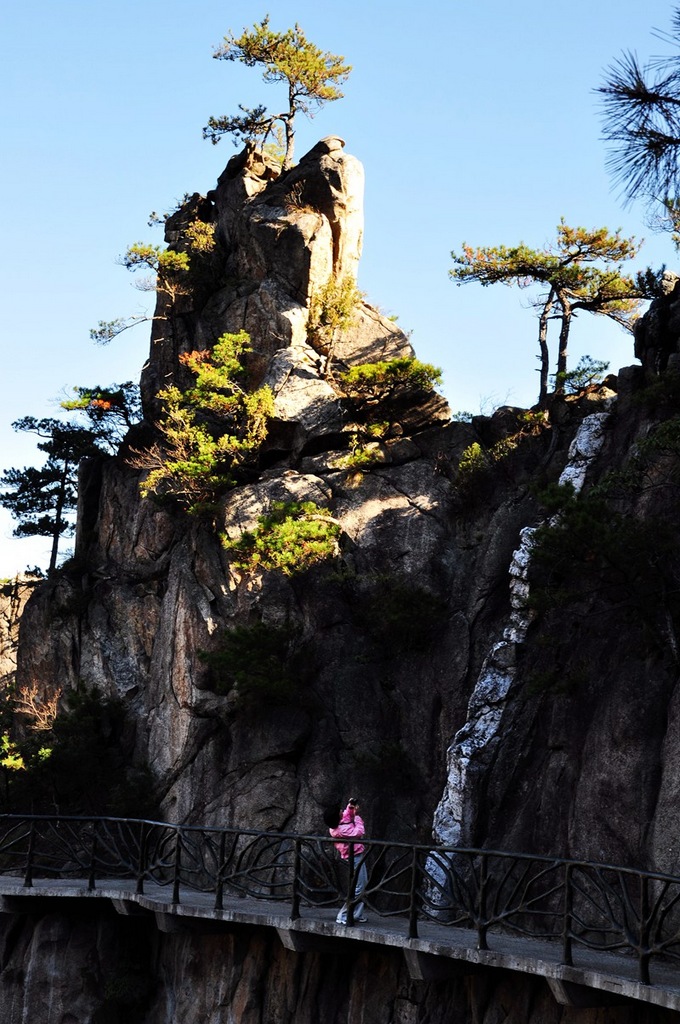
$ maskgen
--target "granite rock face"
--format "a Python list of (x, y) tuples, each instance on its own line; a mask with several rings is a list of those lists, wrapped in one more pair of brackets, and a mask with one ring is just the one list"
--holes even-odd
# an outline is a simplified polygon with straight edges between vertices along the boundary
[(670, 366), (677, 372), (680, 355), (680, 278), (675, 272), (667, 270), (663, 274), (661, 282), (661, 294), (651, 302), (648, 310), (635, 324), (635, 355), (640, 359), (645, 373), (651, 379)]
[(320, 1019), (331, 1024), (450, 1024), (451, 1020), (489, 1024), (672, 1024), (677, 1020), (677, 1013), (639, 1002), (595, 1008), (574, 1008), (557, 1004), (544, 979), (507, 971), (485, 972), (469, 976), (428, 981), (410, 978), (401, 950), (351, 943), (340, 951), (301, 954), (285, 949), (274, 931), (243, 929), (213, 934), (161, 933), (144, 918), (118, 918), (102, 911), (85, 919), (56, 912), (35, 917), (13, 916), (10, 929), (0, 918), (0, 948), (3, 954), (0, 995), (4, 1024), (67, 1022), (71, 1024), (163, 1024), (182, 1022), (221, 1024), (316, 1024)]
[[(526, 625), (513, 624), (527, 595), (516, 590), (513, 559), (525, 530), (540, 524), (542, 514), (528, 487), (537, 474), (583, 487), (625, 460), (637, 434), (650, 429), (641, 412), (618, 415), (613, 392), (606, 389), (554, 407), (544, 430), (524, 431), (521, 410), (504, 409), (470, 424), (449, 422), (445, 403), (435, 392), (413, 393), (393, 413), (398, 430), (376, 447), (372, 469), (361, 474), (344, 466), (353, 414), (333, 384), (332, 367), (410, 355), (413, 349), (398, 328), (364, 303), (358, 319), (333, 339), (333, 356), (318, 352), (306, 337), (310, 297), (331, 275), (354, 275), (361, 246), (361, 167), (333, 138), (323, 141), (284, 176), (251, 148), (233, 160), (208, 200), (195, 196), (166, 225), (170, 244), (181, 244), (182, 224), (197, 217), (216, 224), (223, 264), (216, 291), (191, 295), (192, 310), (156, 324), (144, 380), (147, 408), (153, 408), (153, 383), (180, 377), (179, 353), (210, 344), (222, 331), (250, 327), (258, 354), (257, 378), (270, 382), (276, 397), (276, 417), (258, 475), (225, 495), (218, 530), (139, 498), (139, 474), (120, 457), (84, 465), (75, 566), (37, 590), (24, 615), (19, 682), (52, 690), (84, 683), (123, 698), (136, 725), (136, 750), (150, 761), (163, 813), (175, 820), (305, 829), (318, 827), (321, 806), (338, 792), (362, 790), (374, 831), (404, 839), (427, 838), (441, 800), (439, 839), (459, 834), (452, 821), (464, 821), (465, 842), (484, 842), (490, 828), (496, 843), (556, 845), (561, 852), (645, 861), (657, 825), (647, 826), (630, 849), (630, 829), (610, 829), (603, 843), (591, 773), (604, 774), (612, 739), (599, 739), (611, 706), (620, 720), (628, 704), (616, 705), (616, 685), (596, 699), (604, 704), (591, 741), (599, 752), (580, 765), (587, 737), (573, 731), (563, 808), (543, 806), (542, 772), (562, 771), (563, 750), (543, 749), (544, 766), (522, 782), (515, 796), (507, 791), (507, 761), (526, 759), (539, 718), (556, 715), (566, 698), (527, 694), (523, 660)], [(269, 572), (243, 576), (218, 534), (235, 541), (277, 502), (314, 501), (340, 525), (337, 558), (298, 577)], [(217, 683), (203, 655), (217, 650), (230, 629), (255, 625), (289, 630), (304, 667), (288, 705), (264, 699), (257, 710), (240, 704), (235, 689)], [(459, 730), (462, 744), (488, 724), (487, 698), (494, 709), (493, 741), (482, 744), (481, 771), (447, 784), (447, 752)], [(489, 448), (509, 436), (513, 447), (501, 473), (481, 473), (467, 490), (456, 469), (461, 455), (473, 442)], [(591, 459), (581, 453), (588, 423), (598, 423), (599, 447)], [(485, 671), (504, 683), (502, 698), (481, 697)], [(658, 814), (671, 802), (675, 784), (670, 766), (662, 772), (665, 790)], [(506, 818), (507, 802), (522, 802), (511, 822)], [(651, 778), (645, 799), (652, 807), (657, 795)], [(497, 773), (500, 787), (493, 802), (487, 799)], [(664, 669), (657, 686), (673, 689)], [(222, 282), (232, 274), (240, 281), (236, 290)], [(534, 816), (525, 840), (520, 823)], [(443, 811), (448, 799), (459, 811)], [(631, 810), (622, 786), (622, 807)]]
[(15, 680), (19, 639), (19, 624), (26, 604), (37, 581), (31, 577), (18, 576), (0, 584), (0, 692), (5, 690), (9, 684)]
[[(84, 683), (123, 700), (133, 725), (136, 755), (149, 762), (162, 815), (172, 821), (318, 832), (325, 803), (358, 792), (373, 837), (430, 842), (434, 825), (437, 839), (679, 870), (674, 808), (680, 787), (680, 746), (674, 620), (654, 632), (633, 580), (610, 580), (560, 613), (527, 615), (531, 532), (546, 519), (535, 486), (568, 482), (585, 494), (612, 470), (622, 470), (660, 418), (631, 400), (642, 379), (633, 367), (620, 372), (620, 399), (611, 388), (592, 388), (578, 398), (556, 398), (545, 420), (508, 407), (469, 423), (455, 422), (435, 389), (411, 390), (390, 407), (390, 431), (373, 445), (371, 466), (362, 470), (348, 462), (357, 415), (335, 384), (335, 373), (352, 365), (414, 355), (406, 335), (364, 301), (351, 322), (323, 345), (308, 332), (312, 297), (331, 280), (355, 279), (361, 247), (363, 171), (335, 137), (324, 140), (285, 175), (250, 147), (232, 161), (209, 197), (194, 196), (167, 224), (167, 241), (181, 248), (184, 228), (194, 219), (216, 226), (217, 262), (173, 306), (161, 295), (142, 384), (148, 431), (157, 410), (156, 392), (170, 381), (183, 382), (180, 354), (212, 346), (222, 333), (247, 329), (254, 344), (248, 368), (253, 387), (267, 381), (275, 394), (275, 416), (257, 468), (221, 501), (217, 527), (161, 507), (139, 495), (140, 474), (122, 454), (83, 465), (76, 554), (72, 564), (36, 590), (23, 612), (16, 680), (49, 693)], [(254, 936), (228, 939), (148, 938), (161, 949), (143, 1021), (297, 1020), (416, 1022), (447, 1020), (442, 994), (406, 979), (397, 955), (364, 953), (332, 967), (311, 955), (300, 960)], [(335, 556), (296, 576), (274, 571), (245, 572), (230, 546), (280, 502), (314, 502), (340, 528)], [(291, 676), (284, 700), (271, 689), (244, 701), (234, 674), (223, 679), (207, 657), (223, 649), (225, 638), (255, 627), (288, 635)], [(566, 1021), (535, 982), (522, 979), (446, 989), (465, 1021)], [(621, 499), (628, 519), (644, 526), (660, 515), (666, 528), (675, 524), (674, 455), (664, 450), (651, 467), (663, 486)], [(467, 473), (458, 465), (475, 444), (486, 457)], [(662, 1014), (632, 1017), (626, 1007), (607, 1021), (666, 1020)], [(40, 962), (42, 946), (26, 932), (25, 957)], [(499, 1008), (511, 989), (518, 1013)]]
[[(435, 686), (419, 695), (425, 714), (414, 722), (410, 706), (422, 656), (421, 649), (385, 655), (379, 615), (381, 586), (391, 579), (403, 605), (393, 610), (395, 632), (413, 599), (444, 609), (453, 567), (440, 557), (448, 545), (450, 482), (435, 470), (450, 416), (445, 401), (432, 389), (403, 394), (390, 413), (398, 430), (375, 449), (376, 467), (369, 475), (343, 470), (356, 415), (333, 384), (333, 373), (352, 365), (414, 355), (405, 334), (361, 299), (350, 324), (330, 338), (332, 354), (309, 339), (307, 324), (312, 296), (331, 281), (356, 278), (363, 231), (363, 169), (336, 138), (324, 139), (285, 176), (250, 147), (231, 162), (207, 200), (195, 195), (165, 224), (168, 243), (181, 248), (185, 226), (195, 220), (216, 225), (218, 269), (212, 268), (212, 292), (201, 281), (170, 310), (168, 295), (160, 295), (142, 387), (148, 415), (153, 416), (156, 388), (181, 378), (180, 353), (209, 346), (225, 331), (248, 330), (254, 347), (250, 368), (254, 384), (268, 383), (275, 397), (275, 413), (258, 478), (226, 495), (221, 520), (225, 536), (235, 540), (277, 501), (311, 501), (329, 510), (342, 529), (336, 562), (295, 579), (269, 573), (243, 580), (211, 527), (167, 512), (138, 496), (139, 476), (120, 459), (94, 461), (83, 466), (75, 574), (67, 572), (41, 590), (25, 618), (25, 632), (43, 639), (24, 646), (20, 677), (44, 687), (92, 685), (124, 699), (136, 723), (137, 752), (150, 760), (165, 815), (180, 820), (247, 823), (257, 827), (314, 827), (321, 806), (347, 785), (390, 773), (401, 748), (433, 799), (442, 767), (429, 758), (430, 732), (445, 723), (447, 641), (435, 650), (433, 623), (422, 628), (437, 666)], [(306, 668), (291, 707), (238, 708), (233, 693), (219, 693), (201, 654), (216, 649), (226, 629), (255, 623), (294, 631)], [(395, 794), (381, 812), (388, 821), (400, 798), (413, 802), (405, 834), (428, 832), (430, 811), (419, 796)], [(418, 734), (413, 756), (401, 731)], [(46, 615), (58, 626), (42, 633)]]

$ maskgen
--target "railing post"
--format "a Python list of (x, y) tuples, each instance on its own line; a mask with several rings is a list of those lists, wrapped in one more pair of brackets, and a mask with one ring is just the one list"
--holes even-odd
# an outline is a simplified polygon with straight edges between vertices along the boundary
[(563, 938), (563, 964), (573, 967), (572, 932), (573, 904), (573, 889), (572, 882), (573, 864), (568, 861), (565, 865), (564, 888)]
[(418, 852), (416, 847), (412, 848), (411, 869), (410, 892), (409, 915), (409, 928), (408, 935), (409, 939), (418, 938), (418, 903), (417, 884), (418, 874), (417, 870), (418, 862)]
[(638, 947), (639, 969), (639, 979), (642, 984), (650, 985), (650, 964), (649, 931), (649, 879), (644, 875), (639, 875), (640, 886), (639, 899), (639, 928)]
[(181, 831), (179, 827), (176, 830), (176, 836), (174, 856), (173, 886), (172, 895), (172, 902), (173, 906), (179, 904), (180, 900), (180, 884), (181, 862)]
[(218, 860), (218, 867), (216, 883), (215, 910), (223, 911), (223, 890), (224, 888), (223, 875), (225, 864), (226, 833), (222, 831), (220, 838)]
[(24, 879), (24, 887), (32, 887), (33, 883), (33, 863), (35, 843), (35, 822), (32, 821), (30, 825), (29, 838), (29, 842), (27, 854), (27, 860)]
[(355, 878), (355, 859), (354, 842), (349, 841), (349, 877), (347, 899), (347, 907), (346, 922), (349, 927), (354, 926), (354, 900)]
[(95, 888), (96, 860), (97, 850), (97, 826), (95, 821), (90, 853), (90, 867), (88, 881), (88, 891), (93, 891)]
[(139, 851), (139, 859), (136, 889), (136, 893), (140, 895), (144, 893), (144, 878), (146, 873), (148, 848), (148, 828), (145, 822), (141, 822), (141, 829)]
[(297, 836), (294, 841), (293, 860), (292, 897), (291, 912), (290, 916), (292, 921), (300, 918), (300, 876), (301, 854), (301, 841)]
[(486, 905), (487, 871), (488, 867), (486, 854), (482, 852), (481, 857), (479, 883), (478, 918), (477, 922), (478, 950), (488, 950), (487, 936)]

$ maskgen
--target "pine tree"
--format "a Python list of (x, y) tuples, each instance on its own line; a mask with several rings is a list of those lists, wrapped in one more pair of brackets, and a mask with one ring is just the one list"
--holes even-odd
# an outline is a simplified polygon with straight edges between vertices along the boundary
[(271, 115), (263, 104), (250, 109), (240, 104), (241, 115), (210, 117), (202, 135), (214, 144), (226, 133), (238, 140), (260, 139), (264, 144), (272, 134), (277, 139), (277, 127), (282, 125), (285, 142), (284, 170), (292, 166), (294, 147), (294, 124), (296, 113), (301, 112), (311, 118), (320, 106), (343, 97), (337, 85), (347, 80), (352, 68), (343, 62), (345, 57), (321, 50), (309, 41), (298, 24), (282, 33), (269, 29), (269, 16), (237, 37), (230, 32), (213, 54), (214, 58), (229, 61), (239, 61), (249, 67), (262, 66), (264, 82), (287, 82), (288, 109)]
[(142, 420), (141, 400), (139, 386), (130, 381), (120, 384), (114, 384), (104, 387), (97, 385), (93, 387), (74, 386), (73, 391), (76, 397), (61, 402), (61, 407), (66, 410), (82, 413), (90, 424), (90, 428), (96, 436), (98, 447), (115, 455), (129, 428)]
[(267, 433), (268, 421), (274, 410), (272, 393), (267, 385), (250, 392), (245, 385), (242, 358), (250, 349), (250, 337), (243, 331), (238, 334), (223, 334), (211, 349), (180, 354), (179, 360), (195, 377), (193, 385), (184, 391), (172, 384), (157, 393), (162, 411), (156, 426), (160, 440), (145, 450), (137, 452), (131, 464), (148, 471), (140, 488), (142, 496), (173, 504), (193, 514), (212, 513), (218, 496), (235, 484), (241, 471), (256, 462), (259, 449)]
[(52, 572), (56, 566), (61, 537), (72, 535), (74, 528), (70, 513), (74, 511), (77, 501), (77, 478), (78, 466), (81, 459), (101, 452), (96, 432), (87, 428), (50, 418), (39, 419), (27, 416), (13, 423), (14, 430), (34, 433), (42, 439), (37, 446), (47, 457), (42, 467), (9, 468), (0, 475), (0, 485), (9, 489), (0, 494), (0, 504), (7, 509), (18, 522), (13, 534), (18, 537), (42, 536), (52, 538), (52, 545), (48, 572)]
[(544, 406), (547, 395), (549, 368), (548, 328), (551, 318), (561, 321), (556, 370), (557, 387), (567, 371), (567, 348), (573, 317), (581, 310), (605, 315), (630, 330), (642, 296), (636, 279), (620, 274), (619, 265), (637, 255), (639, 247), (634, 238), (622, 238), (619, 231), (612, 234), (606, 229), (570, 228), (562, 219), (557, 228), (557, 242), (541, 250), (531, 249), (523, 243), (513, 247), (500, 246), (474, 248), (464, 242), (460, 254), (453, 252), (454, 268), (448, 273), (457, 283), (476, 282), (484, 286), (499, 283), (526, 288), (536, 284), (544, 286), (544, 291), (533, 304), (538, 311), (540, 366), (539, 404)]
[[(605, 84), (596, 91), (603, 95), (604, 139), (613, 144), (609, 165), (615, 179), (622, 187), (629, 200), (644, 196), (651, 202), (676, 203), (680, 195), (680, 169), (678, 158), (680, 151), (680, 58), (677, 53), (667, 57), (657, 57), (642, 66), (634, 53), (627, 52), (608, 69)], [(680, 6), (676, 6), (672, 19), (670, 33), (656, 33), (677, 48), (680, 43)]]

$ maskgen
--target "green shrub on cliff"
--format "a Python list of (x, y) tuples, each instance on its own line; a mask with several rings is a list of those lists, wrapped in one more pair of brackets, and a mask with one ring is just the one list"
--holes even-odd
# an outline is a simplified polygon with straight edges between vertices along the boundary
[(356, 400), (385, 401), (400, 393), (419, 390), (429, 390), (440, 385), (442, 381), (442, 373), (441, 369), (412, 357), (401, 357), (394, 359), (356, 365), (339, 376), (339, 385), (347, 396)]
[(541, 615), (556, 613), (563, 618), (565, 614), (578, 618), (595, 602), (618, 620), (620, 628), (628, 628), (635, 624), (643, 629), (647, 646), (670, 651), (680, 660), (676, 631), (680, 622), (680, 550), (675, 523), (660, 502), (656, 511), (641, 516), (631, 512), (630, 501), (641, 490), (663, 486), (655, 473), (646, 483), (639, 467), (611, 475), (589, 493), (577, 495), (570, 486), (553, 485), (538, 495), (551, 519), (535, 531), (530, 574), (530, 607)]
[(146, 765), (135, 766), (132, 762), (125, 707), (120, 699), (104, 696), (94, 689), (82, 687), (69, 693), (49, 727), (24, 730), (8, 741), (6, 756), (1, 764), (0, 806), (7, 811), (56, 812), (66, 814), (109, 814), (125, 816), (146, 816), (156, 811), (151, 796), (150, 774)]
[(299, 647), (299, 630), (291, 626), (277, 626), (259, 622), (249, 625), (241, 625), (224, 631), (214, 651), (201, 651), (198, 656), (212, 671), (216, 693), (225, 694), (236, 688), (238, 707), (256, 707), (260, 702), (285, 704), (293, 699), (299, 688), (304, 674), (302, 653)]
[(312, 345), (327, 351), (331, 348), (336, 332), (347, 329), (353, 325), (362, 296), (352, 277), (348, 275), (338, 280), (334, 277), (330, 278), (327, 283), (313, 293), (310, 300), (307, 328), (307, 336)]
[(499, 471), (510, 474), (513, 454), (527, 439), (538, 437), (549, 425), (547, 414), (542, 410), (526, 410), (517, 415), (516, 422), (518, 429), (490, 445), (486, 445), (476, 441), (463, 450), (458, 463), (456, 481), (456, 487), (460, 500), (466, 504), (473, 504), (485, 498)]
[(223, 546), (233, 554), (233, 566), (247, 574), (262, 570), (278, 571), (289, 577), (305, 571), (318, 562), (333, 558), (337, 553), (341, 528), (328, 509), (320, 507), (313, 502), (277, 502), (272, 503), (271, 512), (258, 518), (258, 526), (254, 531), (244, 533), (236, 542), (223, 537)]
[(391, 425), (388, 421), (363, 425), (350, 435), (350, 448), (347, 454), (337, 459), (333, 464), (334, 468), (343, 469), (358, 474), (368, 470), (384, 461), (384, 456), (379, 442), (383, 440), (388, 433)]
[(149, 471), (140, 488), (143, 497), (150, 496), (161, 502), (169, 501), (192, 514), (211, 512), (218, 496), (238, 481), (239, 471), (252, 463), (267, 432), (267, 421), (273, 412), (273, 396), (268, 386), (249, 392), (243, 382), (242, 356), (251, 349), (249, 336), (243, 331), (238, 334), (223, 334), (211, 351), (194, 351), (180, 356), (180, 360), (196, 377), (193, 386), (184, 391), (175, 385), (163, 389), (157, 395), (163, 410), (157, 425), (161, 440), (136, 456), (132, 464)]
[(603, 377), (609, 367), (609, 362), (594, 359), (588, 355), (584, 355), (580, 359), (575, 368), (570, 371), (564, 370), (554, 375), (553, 382), (556, 391), (561, 391), (565, 394), (573, 395), (601, 383)]

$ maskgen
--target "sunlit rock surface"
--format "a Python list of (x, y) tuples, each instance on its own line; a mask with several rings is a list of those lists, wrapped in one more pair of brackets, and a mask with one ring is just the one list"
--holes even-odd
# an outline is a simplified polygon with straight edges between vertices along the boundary
[(15, 681), (19, 637), (19, 622), (26, 603), (31, 594), (36, 581), (31, 577), (18, 576), (0, 582), (0, 693)]

